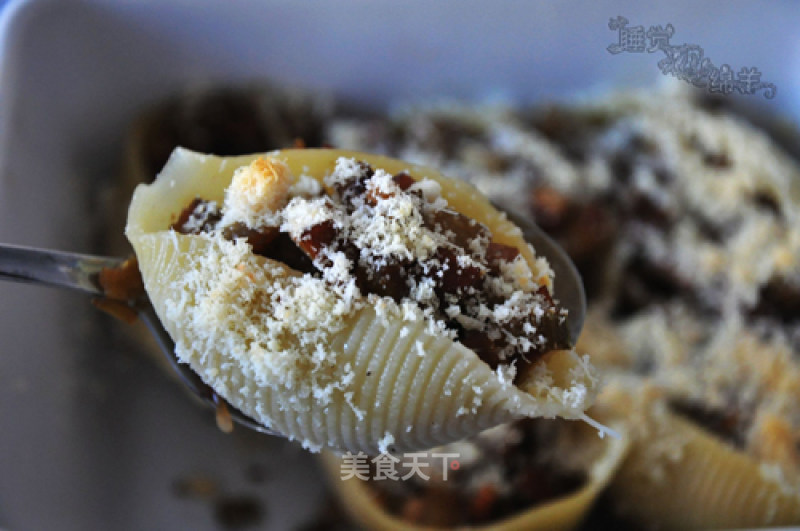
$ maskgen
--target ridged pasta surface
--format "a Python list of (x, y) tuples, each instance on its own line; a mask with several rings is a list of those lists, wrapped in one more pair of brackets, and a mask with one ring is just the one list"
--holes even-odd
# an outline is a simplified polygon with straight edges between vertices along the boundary
[[(640, 441), (631, 451), (619, 473), (613, 480), (611, 489), (614, 496), (623, 501), (621, 508), (628, 514), (639, 518), (646, 517), (658, 522), (664, 529), (701, 529), (788, 525), (800, 522), (800, 494), (776, 477), (770, 477), (768, 471), (754, 459), (728, 445), (689, 422), (673, 414), (661, 414), (661, 431), (651, 439)], [(648, 446), (663, 443), (662, 437), (665, 432), (673, 442), (673, 455), (655, 461)], [(657, 474), (649, 474), (647, 470), (657, 464), (663, 469)]]
[[(572, 364), (569, 374), (552, 375), (546, 367), (541, 371), (541, 385), (561, 392), (534, 396), (518, 389), (459, 343), (440, 335), (418, 309), (401, 308), (388, 298), (372, 303), (345, 301), (318, 278), (306, 277), (280, 263), (252, 254), (248, 246), (210, 234), (182, 235), (168, 229), (179, 212), (196, 197), (220, 201), (235, 169), (250, 162), (256, 156), (225, 159), (177, 150), (154, 184), (137, 188), (130, 210), (126, 233), (135, 249), (148, 293), (165, 327), (176, 342), (178, 359), (187, 363), (224, 398), (245, 413), (313, 449), (322, 447), (371, 453), (425, 448), (462, 438), (493, 425), (524, 416), (579, 416), (591, 400), (594, 380), (582, 372), (583, 364)], [(469, 186), (431, 174), (425, 175), (442, 183), (443, 193), (452, 207), (489, 226), (500, 242), (517, 244), (537, 272), (547, 268), (523, 242), (518, 231)], [(332, 150), (300, 150), (275, 153), (296, 175), (302, 173), (321, 179), (338, 154)], [(393, 172), (410, 168), (400, 162), (376, 157), (368, 162)], [(565, 382), (561, 389), (549, 382)]]

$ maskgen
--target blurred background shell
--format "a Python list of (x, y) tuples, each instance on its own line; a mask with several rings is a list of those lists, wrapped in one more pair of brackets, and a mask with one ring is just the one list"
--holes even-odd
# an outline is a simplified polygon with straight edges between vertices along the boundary
[[(488, 523), (470, 525), (469, 529), (501, 531), (523, 531), (568, 530), (577, 527), (592, 508), (595, 502), (614, 476), (628, 452), (629, 440), (624, 434), (622, 438), (605, 437), (601, 439), (595, 429), (578, 421), (557, 420), (539, 420), (535, 422), (567, 423), (577, 438), (577, 444), (583, 445), (588, 458), (580, 462), (587, 475), (582, 485), (575, 490)], [(340, 502), (353, 520), (368, 529), (379, 531), (424, 531), (444, 528), (440, 525), (412, 523), (389, 511), (378, 492), (371, 485), (375, 484), (374, 480), (366, 481), (356, 477), (345, 478), (342, 458), (325, 451), (320, 457), (329, 482)], [(444, 513), (457, 513), (461, 516), (470, 511), (469, 507), (454, 507), (449, 503), (439, 509)], [(592, 415), (603, 421), (608, 420), (593, 410)], [(622, 424), (610, 423), (616, 429), (623, 429)], [(436, 515), (426, 514), (428, 521), (434, 520)], [(528, 452), (535, 453), (537, 449), (529, 448)], [(558, 452), (558, 448), (545, 450)]]
[(626, 386), (618, 381), (602, 393), (597, 406), (613, 418), (624, 419), (630, 441), (630, 450), (609, 486), (609, 496), (620, 515), (638, 522), (656, 522), (665, 529), (707, 529), (796, 525), (800, 520), (800, 493), (796, 478), (784, 476), (779, 468), (757, 458), (711, 432), (696, 421), (676, 413), (666, 399), (663, 389), (632, 381)]

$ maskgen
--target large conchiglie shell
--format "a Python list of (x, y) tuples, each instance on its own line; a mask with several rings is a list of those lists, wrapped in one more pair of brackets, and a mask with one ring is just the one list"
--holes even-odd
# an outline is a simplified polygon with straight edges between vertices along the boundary
[[(625, 514), (650, 522), (656, 522), (665, 529), (712, 528), (735, 528), (800, 524), (800, 492), (781, 481), (780, 475), (770, 474), (769, 468), (718, 439), (689, 421), (671, 413), (666, 413), (659, 421), (664, 423), (659, 431), (676, 442), (673, 456), (662, 456), (657, 464), (648, 449), (661, 441), (641, 440), (632, 447), (628, 457), (610, 487), (611, 494), (619, 503)], [(647, 474), (655, 467), (660, 467), (658, 475)]]
[[(595, 459), (589, 466), (586, 483), (573, 492), (526, 509), (495, 522), (469, 528), (502, 531), (566, 530), (575, 528), (584, 518), (599, 495), (608, 484), (623, 460), (628, 448), (629, 437), (615, 438), (607, 437), (600, 439), (596, 431), (588, 425), (580, 427), (586, 446), (598, 446)], [(379, 501), (377, 492), (370, 487), (369, 482), (354, 476), (343, 480), (342, 458), (325, 451), (322, 455), (322, 461), (329, 480), (340, 502), (354, 521), (367, 529), (379, 531), (424, 531), (442, 528), (412, 524), (386, 511)], [(467, 511), (466, 506), (452, 510)], [(619, 425), (611, 425), (620, 430)]]
[[(566, 382), (534, 397), (519, 389), (493, 371), (472, 352), (459, 343), (439, 335), (417, 307), (400, 309), (392, 300), (359, 307), (346, 315), (336, 317), (341, 301), (318, 279), (306, 278), (282, 264), (250, 253), (249, 246), (209, 235), (182, 235), (167, 229), (182, 209), (196, 197), (221, 201), (236, 169), (255, 160), (257, 156), (222, 158), (177, 149), (154, 184), (137, 187), (130, 209), (126, 234), (135, 248), (146, 289), (161, 320), (176, 343), (178, 359), (187, 363), (225, 399), (251, 417), (314, 449), (325, 447), (376, 454), (383, 449), (394, 451), (426, 448), (457, 440), (504, 422), (528, 416), (580, 416), (593, 397), (594, 382), (583, 363), (548, 364), (569, 371), (568, 375), (554, 375), (545, 366), (539, 375), (543, 382)], [(338, 157), (355, 157), (392, 173), (407, 170), (414, 176), (437, 179), (442, 186), (442, 194), (454, 208), (489, 226), (496, 239), (520, 247), (536, 272), (537, 261), (516, 228), (469, 185), (441, 177), (438, 173), (386, 158), (331, 150), (286, 150), (269, 155), (287, 164), (293, 175), (306, 174), (320, 179), (332, 170)], [(312, 353), (300, 348), (300, 338), (331, 328)], [(306, 327), (275, 329), (298, 317)], [(562, 356), (579, 358), (567, 351)]]

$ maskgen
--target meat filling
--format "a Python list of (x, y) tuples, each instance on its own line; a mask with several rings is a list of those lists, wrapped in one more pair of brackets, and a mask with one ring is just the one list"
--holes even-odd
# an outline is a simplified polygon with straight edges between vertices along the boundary
[[(515, 262), (524, 260), (517, 248), (494, 241), (487, 227), (429, 198), (423, 186), (405, 172), (391, 176), (391, 184), (379, 186), (372, 181), (377, 172), (364, 162), (358, 162), (348, 174), (333, 181), (330, 196), (321, 190), (314, 196), (291, 201), (286, 211), (301, 203), (337, 215), (308, 225), (299, 230), (267, 225), (252, 227), (239, 222), (223, 225), (224, 211), (216, 202), (195, 198), (182, 212), (171, 228), (183, 234), (209, 233), (219, 229), (227, 240), (246, 240), (256, 254), (282, 262), (294, 269), (321, 277), (332, 283), (341, 282), (343, 263), (361, 294), (388, 297), (398, 303), (413, 301), (428, 315), (443, 323), (448, 331), (494, 369), (500, 365), (532, 363), (549, 351), (569, 347), (564, 310), (560, 309), (545, 286), (523, 291), (509, 282)], [(415, 252), (383, 252), (393, 244), (387, 241), (379, 253), (373, 243), (365, 244), (363, 240), (381, 236), (357, 233), (352, 228), (358, 220), (381, 218), (378, 223), (396, 223), (390, 208), (402, 204), (404, 219), (417, 220), (424, 245), (411, 242)]]

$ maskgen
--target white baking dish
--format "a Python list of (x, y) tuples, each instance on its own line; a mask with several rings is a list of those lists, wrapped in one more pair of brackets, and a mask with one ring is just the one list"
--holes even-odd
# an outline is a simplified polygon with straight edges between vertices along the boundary
[[(525, 102), (576, 97), (619, 86), (654, 84), (662, 80), (655, 54), (607, 53), (618, 34), (608, 28), (608, 19), (624, 14), (634, 25), (674, 25), (673, 41), (699, 44), (716, 64), (757, 67), (778, 89), (775, 99), (743, 95), (797, 123), (800, 114), (800, 6), (787, 1), (761, 6), (742, 1), (717, 6), (678, 0), (650, 9), (621, 2), (551, 3), (456, 1), (403, 3), (323, 0), (315, 3), (187, 0), (160, 1), (42, 0), (7, 3), (0, 19), (0, 241), (97, 253), (98, 189), (114, 178), (130, 121), (146, 106), (186, 87), (268, 78), (334, 94), (376, 107), (432, 98), (502, 98)], [(312, 457), (291, 444), (238, 430), (231, 437), (216, 431), (210, 412), (195, 406), (166, 375), (112, 331), (121, 325), (94, 310), (82, 296), (26, 286), (0, 285), (0, 529), (216, 529), (214, 499), (248, 497), (264, 511), (260, 522), (264, 529), (286, 529), (308, 519), (322, 502), (323, 490)], [(217, 495), (179, 497), (175, 485), (197, 478), (211, 480)]]

